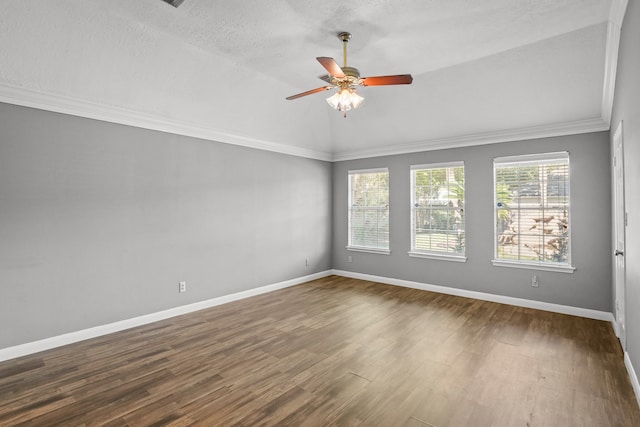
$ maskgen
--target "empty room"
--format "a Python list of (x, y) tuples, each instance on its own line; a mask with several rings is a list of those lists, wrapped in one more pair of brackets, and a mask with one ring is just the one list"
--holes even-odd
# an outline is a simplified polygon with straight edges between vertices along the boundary
[(640, 6), (636, 0), (343, 1), (95, 0), (4, 0), (0, 9), (0, 425), (5, 426), (595, 426), (640, 426), (640, 167)]

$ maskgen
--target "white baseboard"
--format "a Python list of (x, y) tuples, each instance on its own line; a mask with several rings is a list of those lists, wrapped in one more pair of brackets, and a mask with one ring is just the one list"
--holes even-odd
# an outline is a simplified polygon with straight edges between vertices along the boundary
[(532, 300), (486, 293), (430, 284), (365, 274), (339, 270), (332, 270), (332, 274), (352, 278), (378, 282), (393, 285), (470, 298), (535, 309), (559, 313), (600, 320), (608, 321), (615, 325), (615, 320), (612, 312), (607, 312)]
[[(615, 330), (615, 320), (612, 313), (582, 308), (472, 291), (442, 286), (340, 270), (327, 270), (321, 272), (253, 289), (223, 296), (133, 318), (40, 340), (11, 347), (0, 349), (0, 362), (81, 341), (166, 319), (242, 299), (297, 285), (309, 281), (335, 274), (340, 276), (441, 293), (518, 306), (554, 312), (607, 321), (611, 322)], [(632, 377), (635, 378), (634, 388), (639, 396), (637, 377)], [(631, 366), (629, 360), (628, 369)]]
[(62, 346), (147, 324), (223, 304), (289, 287), (313, 280), (331, 275), (332, 270), (325, 271), (285, 281), (211, 299), (181, 306), (104, 325), (90, 328), (40, 340), (2, 349), (0, 349), (0, 362)]
[(614, 321), (613, 319), (612, 324), (614, 331), (615, 335), (620, 339), (620, 329), (617, 320), (614, 315)]
[(625, 350), (624, 356), (624, 360), (635, 394), (639, 406), (640, 408), (640, 384), (636, 373), (633, 366), (630, 358), (627, 352)]

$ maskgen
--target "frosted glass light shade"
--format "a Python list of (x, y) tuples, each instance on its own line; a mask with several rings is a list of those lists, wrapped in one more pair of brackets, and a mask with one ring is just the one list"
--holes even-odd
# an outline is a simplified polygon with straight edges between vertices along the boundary
[(328, 104), (333, 108), (339, 111), (348, 111), (352, 109), (358, 108), (362, 103), (365, 99), (363, 97), (359, 96), (354, 88), (342, 88), (341, 90), (333, 95), (327, 99)]

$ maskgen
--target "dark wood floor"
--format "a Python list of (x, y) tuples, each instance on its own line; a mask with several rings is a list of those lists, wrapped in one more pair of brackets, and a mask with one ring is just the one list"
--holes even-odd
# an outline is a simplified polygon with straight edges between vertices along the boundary
[(332, 276), (298, 286), (14, 360), (0, 363), (0, 425), (74, 426), (85, 425), (117, 426), (256, 425), (447, 426), (640, 426), (640, 414), (623, 361), (621, 350), (609, 323), (505, 305)]

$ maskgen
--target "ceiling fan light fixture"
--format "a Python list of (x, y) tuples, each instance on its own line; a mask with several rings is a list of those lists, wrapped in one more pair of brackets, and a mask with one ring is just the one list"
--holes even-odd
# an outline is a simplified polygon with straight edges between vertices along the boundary
[(337, 88), (339, 91), (327, 99), (327, 103), (333, 108), (344, 113), (344, 117), (347, 117), (346, 112), (352, 109), (358, 108), (363, 102), (364, 98), (357, 94), (354, 86), (381, 86), (407, 84), (412, 84), (413, 78), (410, 74), (364, 77), (360, 77), (360, 73), (358, 69), (347, 65), (347, 44), (351, 37), (351, 34), (347, 32), (342, 32), (337, 35), (343, 44), (344, 65), (340, 67), (333, 58), (321, 56), (315, 58), (325, 69), (330, 74), (320, 76), (320, 79), (331, 85), (321, 87), (287, 97), (286, 100), (292, 100), (327, 90)]
[(339, 111), (347, 111), (358, 108), (364, 100), (363, 96), (358, 95), (355, 88), (341, 88), (339, 92), (336, 93), (327, 99), (327, 103), (333, 108)]

